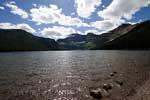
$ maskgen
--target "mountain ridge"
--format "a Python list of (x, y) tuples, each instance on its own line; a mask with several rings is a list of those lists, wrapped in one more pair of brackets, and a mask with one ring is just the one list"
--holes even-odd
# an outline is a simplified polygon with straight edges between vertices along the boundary
[(23, 30), (17, 29), (0, 29), (0, 51), (34, 51), (49, 50), (57, 50), (58, 48), (58, 44), (52, 39), (44, 38), (35, 36), (30, 33)]
[(35, 36), (30, 33), (23, 30), (17, 29), (0, 29), (0, 51), (38, 51), (57, 50), (100, 50), (107, 49), (105, 50), (114, 49), (118, 50), (123, 49), (150, 49), (150, 20), (148, 20), (143, 22), (135, 24), (123, 24), (112, 30), (106, 33), (105, 33), (98, 35), (97, 35), (93, 33), (88, 33), (87, 35), (83, 35), (76, 33), (72, 34), (67, 37), (63, 39), (59, 39), (56, 41), (52, 39), (48, 38), (41, 37)]
[[(112, 48), (111, 44), (113, 44), (111, 43), (117, 40), (119, 41), (118, 39), (123, 37), (128, 34), (132, 34), (132, 32), (139, 34), (138, 33), (137, 31), (140, 30), (136, 27), (140, 26), (144, 28), (142, 29), (144, 29), (145, 26), (144, 27), (143, 23), (148, 23), (147, 26), (150, 26), (150, 20), (148, 20), (143, 22), (135, 24), (131, 24), (125, 23), (127, 24), (123, 24), (112, 30), (106, 33), (100, 34), (102, 35), (98, 35), (91, 33), (90, 33), (86, 35), (81, 35), (84, 41), (80, 44), (81, 41), (76, 40), (77, 37), (68, 37), (64, 39), (61, 39), (61, 41), (58, 40), (57, 42), (63, 47), (64, 45), (62, 45), (61, 43), (65, 44), (65, 48), (65, 49), (69, 50), (72, 49), (73, 48), (80, 49), (84, 48), (83, 49), (125, 49), (125, 48), (121, 48), (117, 47), (115, 48), (115, 46)], [(127, 46), (126, 49), (135, 49), (137, 48), (138, 50), (141, 46), (141, 48), (144, 46), (140, 45), (139, 44), (139, 48), (137, 46), (136, 48), (132, 47), (127, 48)], [(136, 34), (133, 35), (135, 36), (129, 37), (127, 37), (131, 39), (137, 36), (136, 35)], [(147, 31), (145, 30), (143, 30), (143, 33), (145, 31), (148, 33), (150, 32), (150, 31), (148, 28)], [(83, 47), (81, 48), (76, 48), (76, 46), (79, 47)], [(63, 41), (63, 40), (67, 39), (67, 41)], [(69, 45), (68, 47), (68, 44), (71, 45), (71, 48), (70, 47)], [(148, 35), (149, 34), (144, 34), (144, 35)], [(137, 41), (138, 41), (138, 39), (134, 40)], [(74, 36), (76, 36), (75, 33)], [(129, 41), (128, 44), (130, 44)], [(138, 43), (134, 44), (137, 45), (137, 44)], [(147, 48), (142, 48), (145, 49)], [(119, 46), (119, 43), (118, 44)]]
[(125, 34), (118, 38), (114, 39), (114, 40), (109, 42), (105, 44), (99, 49), (150, 49), (150, 39), (149, 41), (150, 37), (150, 20), (148, 20), (137, 24), (135, 24), (136, 26)]

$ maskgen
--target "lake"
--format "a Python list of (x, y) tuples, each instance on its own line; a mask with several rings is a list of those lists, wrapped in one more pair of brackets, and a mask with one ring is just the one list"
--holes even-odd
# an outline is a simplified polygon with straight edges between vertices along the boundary
[[(51, 51), (29, 52), (20, 52), (0, 53), (0, 100), (93, 100), (89, 93), (90, 89), (98, 88), (102, 87), (102, 85), (106, 83), (110, 83), (114, 85), (114, 90), (109, 91), (109, 96), (107, 96), (103, 99), (110, 100), (120, 100), (129, 96), (130, 96), (135, 86), (137, 87), (142, 84), (143, 81), (148, 80), (150, 71), (150, 51), (103, 51), (98, 50), (96, 51)], [(120, 80), (123, 82), (123, 86), (118, 86), (115, 82), (116, 80)], [(109, 74), (115, 71), (117, 74), (112, 77)]]

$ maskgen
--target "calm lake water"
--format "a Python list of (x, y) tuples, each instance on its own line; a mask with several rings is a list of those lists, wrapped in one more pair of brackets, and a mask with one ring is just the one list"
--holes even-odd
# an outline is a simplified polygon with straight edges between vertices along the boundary
[[(108, 77), (110, 72), (117, 71), (119, 75), (114, 78), (116, 79), (122, 79), (125, 84), (131, 80), (136, 80), (137, 82), (143, 79), (144, 75), (140, 75), (144, 72), (150, 71), (148, 66), (150, 66), (150, 61), (149, 63), (150, 55), (150, 51), (43, 51), (39, 52), (18, 52), (4, 53), (0, 53), (0, 100), (94, 100), (89, 94), (89, 89), (92, 88), (99, 87), (106, 82), (112, 82), (113, 80)], [(137, 71), (141, 74), (138, 76), (132, 72)], [(127, 76), (131, 74), (131, 77)]]

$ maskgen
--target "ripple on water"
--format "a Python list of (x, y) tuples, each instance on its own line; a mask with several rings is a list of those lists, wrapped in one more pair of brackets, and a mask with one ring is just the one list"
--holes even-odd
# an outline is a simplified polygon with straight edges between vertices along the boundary
[(79, 76), (71, 75), (69, 75), (65, 77), (69, 78), (79, 78)]
[(66, 72), (67, 75), (72, 75), (72, 72)]
[(77, 91), (81, 92), (82, 90), (80, 86), (79, 88), (78, 86)]
[(55, 88), (61, 86), (59, 85), (63, 86), (70, 85), (72, 84), (69, 82), (64, 82), (64, 83), (52, 85), (54, 86), (51, 87)]
[(73, 98), (63, 97), (59, 97), (52, 100), (79, 100), (77, 98)]
[(72, 95), (76, 93), (72, 90), (58, 90), (57, 93), (58, 91), (58, 95)]
[(59, 86), (59, 85), (60, 84), (56, 84), (52, 86), (55, 88)]
[(52, 91), (50, 90), (52, 89), (49, 89), (43, 92), (43, 94), (45, 94)]
[(69, 82), (65, 82), (60, 84), (63, 86), (70, 85), (72, 84)]

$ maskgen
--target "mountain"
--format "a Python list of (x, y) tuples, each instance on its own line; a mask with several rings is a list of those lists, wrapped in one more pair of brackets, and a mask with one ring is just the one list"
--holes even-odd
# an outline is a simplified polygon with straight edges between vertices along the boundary
[(17, 29), (0, 29), (0, 51), (37, 51), (42, 50), (40, 51), (45, 50), (55, 50), (59, 48), (59, 46), (57, 42), (56, 42), (52, 39), (44, 38), (35, 36), (30, 33), (27, 32), (23, 30)]
[(88, 33), (86, 36), (86, 40), (85, 47), (87, 49), (93, 50), (91, 49), (96, 49), (99, 44), (100, 44), (101, 38), (100, 36), (92, 33)]
[(101, 34), (100, 37), (100, 38), (97, 48), (94, 49), (101, 49), (104, 45), (105, 44), (109, 41), (111, 41), (115, 39), (120, 37), (121, 36), (125, 34), (137, 25), (125, 24), (123, 24), (118, 27), (106, 33)]
[(148, 20), (149, 21), (145, 21), (134, 25), (130, 25), (130, 27), (126, 29), (128, 30), (123, 33), (122, 31), (123, 34), (117, 37), (112, 39), (113, 40), (110, 40), (103, 44), (104, 45), (99, 48), (100, 49), (150, 49), (150, 21)]
[(87, 35), (73, 34), (70, 35), (66, 38), (57, 40), (57, 41), (63, 50), (64, 49), (68, 50), (77, 49), (90, 49), (95, 48), (96, 45), (95, 45), (99, 40), (99, 35), (96, 35), (92, 33), (88, 33)]
[(63, 39), (59, 39), (58, 42), (81, 42), (86, 40), (84, 39), (86, 39), (84, 35), (76, 34), (72, 34), (67, 37), (68, 38)]
[(86, 35), (77, 34), (77, 33), (69, 35), (69, 36), (63, 39), (60, 39), (56, 41), (52, 39), (39, 37), (32, 35), (32, 34), (22, 30), (16, 29), (11, 29), (7, 30), (3, 29), (0, 29), (0, 51), (26, 51), (53, 50), (84, 50), (91, 49), (89, 50), (102, 49), (150, 49), (150, 22), (149, 20), (137, 24), (131, 25), (133, 24), (123, 24), (116, 28), (106, 33), (105, 33), (98, 35), (91, 33), (89, 33)]
[(122, 25), (118, 27), (113, 30), (109, 31), (108, 33), (104, 33), (100, 35), (98, 35), (91, 33), (86, 34), (88, 35), (72, 34), (68, 36), (68, 37), (64, 39), (60, 39), (57, 41), (61, 46), (62, 49), (72, 50), (73, 49), (91, 49), (89, 50), (96, 49), (100, 49), (104, 46), (105, 42), (106, 44), (107, 42), (119, 37), (124, 34), (125, 34), (130, 30), (136, 26), (137, 25), (126, 24), (122, 24)]
[(84, 35), (76, 34), (72, 34), (70, 35), (66, 38), (57, 40), (57, 41), (61, 47), (61, 49), (69, 50), (76, 49), (84, 49), (84, 45), (86, 41), (86, 36)]
[(74, 34), (70, 35), (66, 38), (64, 39), (60, 39), (57, 41), (60, 45), (62, 49), (72, 50), (73, 49), (150, 49), (150, 22), (149, 20), (137, 24), (131, 25), (133, 24), (123, 24), (116, 28), (106, 33), (105, 33), (98, 35), (92, 33), (88, 33), (87, 35)]

